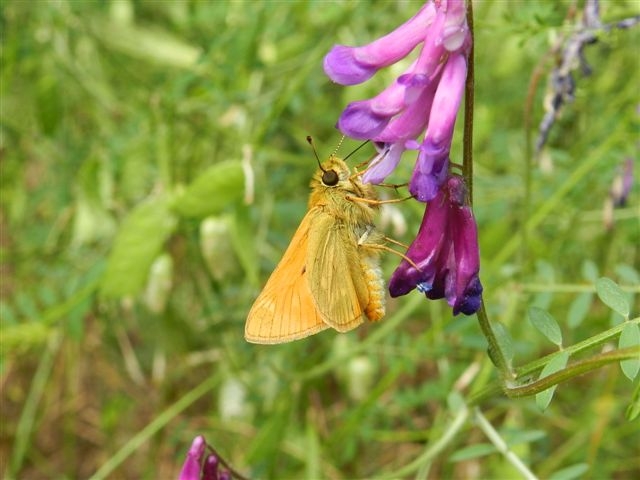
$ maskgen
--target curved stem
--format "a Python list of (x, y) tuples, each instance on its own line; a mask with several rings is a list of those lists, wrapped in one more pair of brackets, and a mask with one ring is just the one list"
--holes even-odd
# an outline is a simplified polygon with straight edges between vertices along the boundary
[(594, 357), (579, 361), (553, 374), (526, 385), (517, 387), (507, 388), (504, 391), (507, 396), (511, 398), (516, 398), (534, 395), (543, 391), (553, 386), (577, 376), (600, 368), (611, 363), (618, 363), (625, 360), (634, 359), (640, 357), (640, 346), (611, 351), (600, 354)]
[[(465, 84), (465, 101), (463, 151), (463, 158), (462, 173), (468, 188), (469, 202), (471, 206), (473, 203), (473, 117), (474, 113), (473, 109), (474, 105), (474, 56), (475, 46), (473, 12), (473, 2), (470, 0), (467, 3), (467, 21), (471, 38), (471, 46), (468, 59), (468, 67), (467, 76)], [(494, 363), (499, 369), (504, 378), (511, 378), (510, 370), (507, 362), (500, 348), (497, 340), (493, 331), (484, 306), (484, 301), (482, 300), (481, 306), (477, 314), (481, 329), (489, 344), (489, 354)]]
[(626, 360), (639, 358), (640, 352), (640, 346), (620, 349), (603, 353), (593, 357), (573, 363), (565, 368), (553, 374), (522, 386), (506, 387), (502, 384), (494, 383), (479, 391), (468, 399), (468, 406), (477, 405), (487, 399), (503, 394), (510, 398), (517, 398), (535, 395), (553, 386), (588, 372), (596, 370), (612, 363), (617, 363)]

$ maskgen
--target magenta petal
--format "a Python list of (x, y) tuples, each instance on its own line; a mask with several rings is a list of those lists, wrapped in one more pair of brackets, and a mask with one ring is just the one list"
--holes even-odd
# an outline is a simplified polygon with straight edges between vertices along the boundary
[(455, 301), (451, 303), (454, 315), (461, 313), (470, 314), (475, 312), (480, 306), (482, 287), (478, 277), (480, 266), (479, 252), (476, 223), (471, 208), (465, 204), (466, 188), (460, 177), (451, 177), (448, 182), (450, 192), (451, 210), (451, 229), (456, 261)]
[(438, 269), (442, 249), (448, 252), (448, 244), (446, 240), (448, 220), (448, 209), (444, 193), (440, 193), (427, 207), (417, 235), (405, 255), (418, 266), (419, 270), (404, 259), (393, 273), (389, 282), (389, 293), (394, 297), (407, 294), (422, 282), (432, 289)]
[(206, 457), (204, 464), (202, 476), (202, 480), (218, 480), (218, 469), (219, 461), (216, 455), (211, 454)]
[(361, 63), (356, 59), (354, 55), (356, 47), (350, 47), (342, 45), (334, 45), (324, 59), (323, 63), (325, 73), (335, 82), (344, 85), (352, 85), (364, 82), (374, 75), (377, 71), (378, 67)]
[(193, 441), (188, 453), (182, 469), (179, 476), (179, 480), (200, 480), (201, 466), (202, 459), (206, 448), (206, 443), (203, 436), (197, 436)]
[(389, 121), (390, 117), (376, 114), (372, 112), (369, 100), (350, 103), (340, 116), (337, 126), (340, 131), (345, 135), (353, 138), (366, 140), (375, 137), (379, 132), (383, 130)]
[(404, 259), (390, 278), (389, 289), (391, 296), (403, 295), (416, 288), (430, 299), (446, 298), (455, 316), (459, 313), (470, 314), (474, 313), (480, 308), (481, 302), (482, 286), (479, 279), (479, 252), (477, 238), (477, 228), (470, 208), (466, 203), (466, 189), (463, 178), (451, 175), (438, 191), (434, 199), (429, 203), (417, 236), (405, 254), (419, 267), (417, 269)]

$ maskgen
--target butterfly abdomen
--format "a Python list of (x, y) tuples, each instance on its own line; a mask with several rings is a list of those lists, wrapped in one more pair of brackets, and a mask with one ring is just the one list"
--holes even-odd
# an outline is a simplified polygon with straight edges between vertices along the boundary
[(364, 309), (364, 313), (370, 321), (377, 321), (383, 318), (385, 314), (385, 296), (384, 284), (377, 251), (368, 251), (367, 247), (363, 245), (360, 257), (361, 266), (369, 294), (369, 300)]

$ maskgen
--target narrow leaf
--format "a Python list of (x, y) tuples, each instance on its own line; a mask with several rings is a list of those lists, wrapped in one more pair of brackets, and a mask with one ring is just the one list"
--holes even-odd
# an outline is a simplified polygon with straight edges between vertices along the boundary
[(484, 456), (497, 452), (496, 448), (493, 444), (487, 443), (478, 443), (461, 449), (455, 452), (450, 456), (449, 461), (452, 462), (457, 462), (467, 460)]
[(176, 225), (176, 218), (169, 212), (167, 199), (154, 197), (138, 205), (123, 222), (116, 237), (108, 259), (107, 266), (101, 285), (101, 293), (108, 297), (119, 297), (129, 295), (134, 295), (141, 291), (146, 281), (151, 264), (160, 252), (166, 239), (170, 236)]
[(589, 464), (585, 463), (579, 463), (562, 469), (555, 472), (549, 476), (549, 480), (572, 480), (576, 478), (583, 478), (585, 472), (589, 471)]
[(630, 310), (629, 304), (623, 292), (617, 284), (610, 279), (602, 276), (596, 283), (596, 291), (601, 301), (611, 308), (611, 309), (620, 314), (624, 317), (628, 318)]
[(535, 307), (530, 307), (529, 312), (529, 318), (534, 327), (540, 331), (543, 335), (553, 343), (559, 346), (562, 344), (562, 335), (561, 330), (558, 324), (551, 314), (541, 308)]
[(172, 207), (178, 214), (189, 217), (203, 218), (207, 216), (220, 213), (229, 206), (239, 202), (244, 197), (244, 175), (240, 161), (226, 161), (211, 166), (197, 177), (184, 191), (175, 198)]
[[(619, 348), (626, 348), (638, 346), (640, 345), (640, 327), (636, 324), (627, 322), (622, 331), (619, 338)], [(620, 365), (623, 372), (632, 382), (636, 377), (640, 368), (640, 358), (630, 359), (621, 361)]]
[(582, 323), (590, 309), (593, 298), (593, 292), (581, 292), (573, 301), (570, 306), (567, 316), (567, 323), (570, 328), (574, 328), (578, 326)]
[[(551, 359), (549, 363), (544, 367), (540, 375), (539, 379), (544, 378), (563, 369), (566, 366), (569, 356), (568, 352), (562, 352)], [(555, 385), (537, 394), (536, 397), (536, 402), (539, 408), (544, 411), (548, 406), (554, 394), (557, 385)]]
[(591, 260), (587, 260), (583, 262), (581, 272), (584, 279), (591, 283), (595, 283), (598, 279), (599, 273), (597, 265)]
[(509, 366), (511, 367), (514, 356), (514, 352), (513, 341), (506, 327), (500, 322), (492, 322), (492, 325), (497, 342), (500, 349), (503, 355), (507, 361)]

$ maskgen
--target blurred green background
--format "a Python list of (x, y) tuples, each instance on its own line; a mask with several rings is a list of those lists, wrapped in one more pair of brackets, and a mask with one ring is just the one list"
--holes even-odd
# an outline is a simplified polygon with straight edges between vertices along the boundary
[[(333, 126), (347, 102), (371, 96), (402, 71), (393, 66), (364, 85), (346, 88), (332, 84), (322, 72), (322, 58), (334, 43), (364, 44), (394, 28), (416, 12), (421, 2), (13, 1), (2, 2), (0, 269), (2, 416), (0, 471), (7, 478), (175, 478), (193, 437), (201, 433), (233, 467), (252, 478), (513, 478), (519, 475), (473, 420), (457, 425), (461, 400), (498, 380), (475, 317), (453, 316), (444, 302), (428, 302), (418, 294), (388, 301), (387, 318), (344, 335), (330, 331), (280, 347), (248, 345), (243, 338), (244, 320), (253, 300), (285, 249), (306, 208), (309, 179), (317, 167), (304, 137), (314, 135), (321, 157), (333, 151), (341, 136)], [(626, 207), (615, 210), (613, 229), (603, 226), (603, 205), (624, 158), (638, 159), (640, 29), (605, 32), (584, 51), (594, 73), (586, 78), (576, 70), (576, 98), (555, 125), (543, 155), (528, 169), (525, 157), (525, 107), (530, 86), (532, 135), (542, 116), (547, 75), (555, 60), (548, 50), (577, 24), (571, 14), (582, 2), (485, 2), (476, 3), (475, 211), (479, 226), (485, 299), (490, 319), (501, 322), (512, 336), (515, 366), (556, 350), (527, 320), (528, 306), (544, 307), (560, 322), (566, 346), (588, 338), (622, 321), (593, 295), (593, 281), (606, 275), (624, 287), (636, 317), (640, 238), (637, 183)], [(630, 382), (615, 364), (560, 385), (547, 411), (541, 412), (533, 398), (510, 400), (498, 393), (478, 406), (515, 455), (542, 478), (639, 478), (640, 423), (624, 418), (639, 381)], [(395, 212), (407, 225), (381, 222), (387, 234), (409, 244), (422, 217), (423, 205), (404, 201)], [(637, 0), (600, 2), (605, 23), (640, 13)], [(391, 181), (406, 182), (414, 162), (410, 152)], [(382, 265), (387, 279), (399, 259), (386, 255)], [(451, 158), (460, 159), (461, 135), (457, 134)], [(345, 155), (358, 143), (346, 141), (339, 151)], [(530, 175), (531, 195), (525, 198), (525, 175)], [(365, 149), (353, 162), (367, 159), (372, 150)]]

